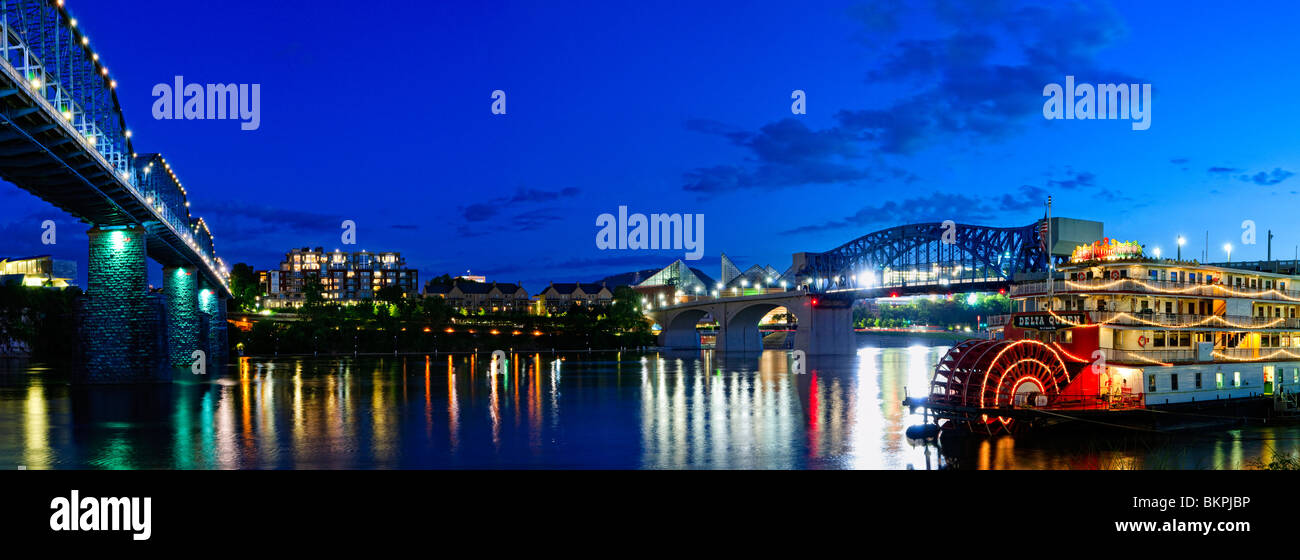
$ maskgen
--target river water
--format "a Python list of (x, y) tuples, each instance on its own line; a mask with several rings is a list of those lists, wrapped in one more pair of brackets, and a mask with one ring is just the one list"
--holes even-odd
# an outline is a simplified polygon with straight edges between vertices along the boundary
[(855, 357), (809, 363), (807, 374), (790, 374), (790, 357), (779, 351), (721, 359), (710, 352), (679, 354), (647, 353), (520, 354), (494, 362), (489, 355), (243, 359), (219, 377), (183, 379), (169, 385), (70, 387), (59, 373), (28, 366), (0, 376), (0, 468), (55, 469), (309, 469), (440, 468), (779, 469), (1203, 469), (1248, 468), (1258, 461), (1300, 450), (1300, 429), (1289, 427), (1201, 430), (1189, 435), (1151, 439), (1118, 434), (974, 439), (940, 448), (907, 439), (904, 429), (923, 420), (902, 406), (904, 396), (924, 394), (934, 366), (947, 346), (867, 342)]

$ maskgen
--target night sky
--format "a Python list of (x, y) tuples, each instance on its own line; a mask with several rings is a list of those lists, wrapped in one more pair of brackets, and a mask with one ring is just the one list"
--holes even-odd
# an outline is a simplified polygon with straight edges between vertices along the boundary
[[(193, 212), (208, 220), (224, 260), (272, 269), (292, 246), (400, 251), (427, 277), (467, 271), (538, 290), (548, 282), (592, 281), (619, 272), (668, 265), (685, 251), (602, 251), (595, 248), (596, 216), (619, 210), (705, 214), (705, 258), (693, 264), (716, 276), (719, 251), (742, 267), (769, 263), (784, 272), (794, 251), (824, 251), (871, 231), (910, 222), (951, 221), (1017, 227), (1042, 217), (1047, 194), (1054, 195), (1054, 215), (1105, 221), (1108, 235), (1160, 247), (1170, 256), (1179, 233), (1190, 238), (1184, 256), (1199, 256), (1208, 230), (1211, 260), (1223, 260), (1223, 243), (1233, 242), (1233, 260), (1264, 259), (1264, 229), (1275, 230), (1274, 254), (1291, 258), (1300, 242), (1296, 212), (1300, 36), (1293, 31), (1297, 8), (1289, 3), (1136, 2), (1102, 3), (924, 2), (426, 2), (67, 0), (113, 75), (137, 151), (164, 153), (189, 191)], [(77, 260), (84, 286), (87, 229), (23, 190), (0, 185), (0, 255), (50, 254)], [(155, 121), (151, 89), (179, 75), (192, 83), (259, 83), (262, 89), (260, 130), (243, 132), (234, 121)], [(1083, 83), (1150, 83), (1153, 88), (1151, 127), (1135, 132), (1125, 120), (1045, 120), (1043, 87), (1068, 75)], [(58, 246), (40, 245), (40, 222), (52, 218), (60, 224)], [(358, 246), (340, 245), (341, 221), (358, 223)], [(807, 115), (791, 114), (792, 90), (807, 92)], [(1242, 221), (1258, 224), (1258, 245), (1242, 245)], [(507, 93), (507, 115), (492, 115), (492, 91)]]

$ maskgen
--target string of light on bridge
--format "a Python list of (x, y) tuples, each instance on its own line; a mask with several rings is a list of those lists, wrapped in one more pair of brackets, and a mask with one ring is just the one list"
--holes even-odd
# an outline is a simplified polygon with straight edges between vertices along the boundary
[[(118, 105), (116, 94), (117, 81), (110, 76), (110, 71), (101, 59), (100, 55), (89, 46), (90, 41), (88, 36), (78, 25), (78, 21), (69, 11), (64, 0), (53, 0), (54, 5), (72, 33), (74, 38), (94, 65), (95, 71), (110, 90), (114, 90), (112, 94), (114, 104)], [(203, 219), (198, 217), (194, 224), (189, 226), (190, 231), (176, 231), (199, 256), (216, 278), (228, 285), (228, 273), (222, 260), (214, 255), (210, 256), (200, 249), (194, 236), (198, 234), (200, 227), (213, 241), (215, 237)], [(184, 207), (189, 208), (188, 193), (167, 160), (159, 154), (160, 160), (169, 176), (186, 200)], [(163, 207), (161, 203), (155, 205), (152, 195), (145, 198), (147, 207), (160, 217), (160, 223), (165, 223), (175, 231), (174, 225), (162, 217)], [(127, 150), (133, 160), (140, 156), (132, 148), (132, 131), (126, 128), (124, 122), (122, 132), (127, 144)], [(88, 129), (84, 132), (78, 131), (92, 148), (98, 145), (98, 136)], [(29, 82), (33, 90), (40, 90), (47, 85), (41, 76), (32, 76)], [(72, 122), (76, 116), (69, 107), (55, 108), (67, 121)], [(132, 182), (132, 175), (129, 168), (121, 172), (121, 179), (138, 192), (138, 187)], [(43, 92), (38, 98), (48, 104), (46, 96)], [(147, 173), (152, 168), (152, 163), (145, 167)]]

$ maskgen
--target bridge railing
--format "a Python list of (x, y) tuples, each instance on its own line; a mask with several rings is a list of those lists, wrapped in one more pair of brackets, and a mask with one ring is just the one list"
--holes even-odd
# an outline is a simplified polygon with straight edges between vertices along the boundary
[[(180, 216), (143, 189), (133, 164), (134, 154), (130, 153), (128, 140), (130, 133), (121, 127), (120, 114), (100, 108), (91, 110), (78, 100), (77, 92), (50, 70), (28, 42), (24, 40), (24, 35), (36, 34), (43, 46), (51, 43), (54, 49), (67, 49), (69, 72), (77, 72), (78, 56), (90, 57), (82, 49), (86, 42), (76, 42), (77, 33), (71, 28), (54, 23), (47, 3), (18, 0), (4, 0), (0, 5), (0, 65), (20, 87), (26, 87), (34, 96), (80, 143), (83, 150), (115, 172), (113, 176), (165, 223), (204, 261), (219, 279), (226, 282), (226, 273), (210, 245), (205, 247), (194, 234), (188, 216)], [(93, 82), (82, 87), (93, 91), (83, 96), (94, 104), (110, 105), (104, 99), (117, 84), (108, 80), (103, 91), (96, 90)], [(90, 80), (106, 80), (107, 70), (100, 76), (91, 65)], [(36, 26), (35, 31), (22, 26)]]
[[(71, 90), (64, 86), (53, 72), (49, 72), (41, 60), (22, 38), (22, 30), (11, 25), (10, 14), (6, 9), (0, 17), (0, 49), (4, 59), (17, 73), (29, 88), (47, 102), (80, 137), (86, 148), (100, 156), (125, 181), (134, 186), (133, 174), (125, 144), (125, 138), (118, 138), (104, 129), (95, 119), (97, 115), (85, 109)], [(71, 35), (68, 46), (72, 46)]]

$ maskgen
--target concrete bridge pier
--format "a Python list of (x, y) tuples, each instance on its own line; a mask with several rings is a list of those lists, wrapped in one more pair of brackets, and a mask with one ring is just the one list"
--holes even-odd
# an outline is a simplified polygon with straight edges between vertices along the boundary
[(856, 342), (853, 327), (852, 304), (846, 305), (837, 302), (833, 305), (810, 306), (795, 315), (798, 317), (798, 327), (795, 333), (794, 349), (803, 351), (810, 356), (826, 356), (849, 355), (856, 353)]
[(164, 293), (166, 301), (166, 320), (169, 362), (170, 367), (189, 375), (194, 359), (192, 355), (194, 351), (204, 349), (200, 343), (200, 316), (197, 272), (194, 267), (180, 266), (164, 266)]
[(80, 381), (88, 383), (111, 383), (160, 381), (157, 366), (161, 358), (155, 338), (159, 327), (155, 308), (149, 304), (147, 279), (146, 234), (139, 226), (97, 226), (89, 229), (88, 281), (82, 328), (86, 357)]

